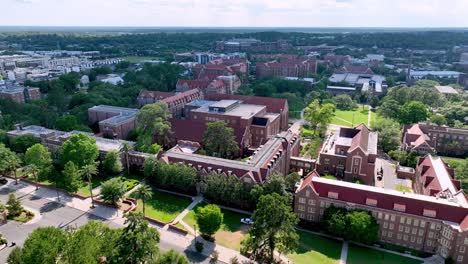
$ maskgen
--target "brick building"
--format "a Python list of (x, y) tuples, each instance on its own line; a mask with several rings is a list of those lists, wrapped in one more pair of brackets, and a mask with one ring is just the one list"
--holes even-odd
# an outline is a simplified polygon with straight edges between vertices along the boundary
[(321, 219), (326, 208), (330, 206), (340, 207), (348, 209), (358, 209), (368, 211), (375, 217), (379, 225), (379, 240), (384, 242), (440, 255), (445, 258), (450, 257), (458, 263), (465, 263), (468, 259), (468, 207), (464, 204), (454, 200), (384, 189), (377, 187), (334, 180), (320, 177), (317, 173), (313, 172), (303, 180), (300, 186), (295, 193), (294, 210), (303, 224), (317, 224)]
[(404, 126), (401, 148), (405, 150), (413, 150), (422, 155), (430, 153), (435, 154), (440, 154), (452, 156), (464, 156), (468, 154), (468, 129), (451, 128), (446, 126), (439, 126), (419, 123), (421, 124), (413, 124)]
[(427, 154), (425, 157), (420, 157), (417, 164), (415, 180), (413, 182), (415, 192), (424, 195), (438, 197), (438, 198), (456, 201), (461, 204), (468, 205), (468, 201), (461, 187), (461, 182), (455, 179), (455, 175), (454, 170), (447, 165), (440, 157), (435, 157)]
[(221, 75), (212, 80), (207, 79), (209, 78), (202, 79), (190, 80), (186, 80), (178, 79), (176, 86), (176, 92), (184, 92), (193, 89), (197, 89), (201, 90), (204, 94), (213, 93), (235, 94), (241, 85), (241, 79), (236, 75)]
[(163, 102), (167, 104), (168, 108), (171, 113), (173, 117), (179, 118), (183, 116), (183, 111), (186, 104), (191, 102), (197, 100), (203, 99), (203, 93), (197, 88), (189, 90), (179, 93), (175, 93), (161, 92), (155, 91), (141, 90), (137, 98), (138, 104), (141, 106), (148, 104), (159, 102)]
[(233, 39), (226, 41), (217, 41), (215, 44), (215, 50), (221, 52), (270, 52), (277, 51), (288, 50), (292, 49), (292, 45), (286, 41), (282, 40), (271, 42), (264, 42), (256, 39), (248, 38), (246, 39)]
[(15, 86), (11, 86), (9, 87), (0, 89), (0, 98), (9, 99), (18, 103), (22, 103), (34, 101), (42, 99), (41, 98), (40, 88), (30, 87)]
[(333, 132), (327, 135), (319, 154), (316, 167), (318, 172), (322, 175), (331, 174), (347, 181), (352, 181), (359, 180), (365, 184), (370, 185), (374, 185), (375, 181), (375, 162), (377, 155), (377, 141), (378, 137), (376, 132), (373, 132), (363, 124), (353, 128), (346, 128), (342, 127), (335, 133)]
[(99, 105), (88, 109), (88, 116), (90, 125), (98, 124), (100, 133), (107, 136), (114, 138), (121, 139), (126, 139), (130, 131), (136, 127), (136, 116), (138, 112), (138, 109), (111, 106), (103, 105)]
[(275, 77), (300, 77), (304, 78), (316, 73), (317, 67), (317, 61), (313, 59), (297, 59), (293, 60), (272, 61), (263, 63), (257, 63), (256, 68), (256, 78), (259, 79)]

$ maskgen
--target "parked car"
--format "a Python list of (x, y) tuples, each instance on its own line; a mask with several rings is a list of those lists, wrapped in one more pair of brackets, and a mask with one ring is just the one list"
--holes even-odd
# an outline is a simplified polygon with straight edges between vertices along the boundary
[(243, 218), (239, 221), (241, 221), (241, 223), (249, 225), (251, 225), (255, 222), (251, 219), (249, 218)]

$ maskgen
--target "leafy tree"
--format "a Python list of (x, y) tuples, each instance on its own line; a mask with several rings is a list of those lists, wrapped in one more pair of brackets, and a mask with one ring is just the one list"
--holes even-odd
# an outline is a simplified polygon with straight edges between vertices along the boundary
[(398, 118), (398, 115), (400, 111), (400, 103), (393, 99), (388, 99), (386, 98), (378, 109), (378, 114), (384, 117), (389, 118)]
[(319, 129), (325, 129), (331, 121), (334, 114), (335, 108), (334, 104), (326, 103), (321, 106), (318, 100), (314, 100), (313, 102), (308, 105), (305, 109), (304, 115), (304, 119), (309, 122), (312, 129), (317, 135)]
[(94, 208), (94, 199), (92, 189), (93, 189), (92, 184), (92, 177), (98, 173), (96, 162), (95, 164), (94, 162), (89, 164), (83, 166), (83, 167), (80, 171), (81, 175), (85, 177), (88, 181), (88, 183), (90, 190), (91, 201), (92, 203), (91, 208)]
[(433, 123), (439, 126), (444, 125), (448, 124), (447, 123), (447, 121), (445, 117), (441, 115), (435, 114), (437, 115), (432, 115), (430, 118), (431, 123)]
[(264, 184), (263, 186), (264, 192), (264, 194), (268, 194), (275, 193), (282, 195), (286, 195), (286, 186), (285, 179), (283, 175), (277, 173), (273, 173), (267, 180)]
[(274, 263), (274, 252), (277, 251), (283, 254), (291, 253), (297, 245), (299, 237), (295, 230), (295, 226), (298, 222), (297, 216), (292, 212), (289, 199), (273, 192), (273, 194), (265, 195), (260, 198), (257, 208), (254, 212), (253, 217), (255, 221), (245, 240), (241, 242), (243, 252), (251, 252), (256, 260), (264, 260), (268, 263)]
[(154, 264), (169, 264), (167, 263), (174, 264), (189, 264), (189, 262), (186, 257), (182, 255), (176, 251), (171, 249), (163, 254), (161, 254)]
[(321, 223), (325, 230), (329, 233), (335, 235), (339, 237), (345, 237), (347, 231), (346, 212), (345, 210), (332, 206), (330, 206), (325, 210)]
[(208, 124), (204, 134), (203, 142), (205, 146), (206, 153), (211, 156), (214, 156), (224, 158), (231, 158), (238, 155), (239, 151), (239, 147), (234, 134), (234, 130), (226, 125), (225, 121), (221, 120)]
[(195, 218), (200, 231), (204, 235), (211, 236), (219, 230), (223, 221), (223, 215), (219, 207), (213, 204), (210, 204), (203, 207), (198, 208), (195, 214)]
[(58, 130), (65, 131), (71, 131), (77, 129), (79, 125), (78, 121), (76, 117), (72, 115), (64, 115), (66, 116), (59, 117), (56, 121), (56, 127)]
[(411, 101), (406, 103), (401, 107), (399, 115), (399, 119), (401, 123), (405, 124), (409, 124), (416, 123), (421, 121), (425, 121), (428, 117), (429, 113), (428, 112), (427, 107), (424, 103), (415, 101)]
[(201, 189), (204, 196), (205, 197), (214, 203), (224, 204), (224, 205), (242, 208), (249, 209), (253, 208), (257, 200), (253, 200), (250, 195), (250, 191), (252, 186), (245, 183), (237, 177), (233, 175), (227, 176), (215, 172), (211, 172), (211, 173), (207, 175)]
[(145, 205), (146, 201), (152, 198), (152, 194), (153, 194), (151, 187), (147, 185), (143, 184), (135, 191), (135, 198), (140, 199), (142, 200), (143, 212), (143, 216), (146, 216), (145, 211)]
[(24, 210), (24, 209), (14, 193), (11, 193), (7, 202), (8, 216), (9, 218), (13, 218), (19, 216)]
[(22, 248), (18, 250), (8, 259), (8, 263), (14, 264), (29, 263), (57, 263), (60, 257), (60, 254), (63, 249), (66, 242), (66, 233), (60, 229), (53, 227), (40, 227), (33, 231), (26, 240)]
[(408, 151), (398, 150), (393, 150), (388, 153), (392, 159), (396, 160), (400, 162), (400, 165), (404, 166), (415, 167), (419, 156), (417, 152), (413, 151), (407, 152)]
[(51, 166), (52, 162), (51, 155), (49, 151), (43, 146), (40, 144), (36, 144), (27, 149), (24, 159), (25, 159), (25, 163), (29, 165), (30, 169), (33, 174), (35, 178), (36, 184), (36, 191), (38, 188), (38, 184), (37, 186), (38, 178), (38, 173), (43, 172)]
[(346, 226), (347, 230), (346, 234), (348, 234), (348, 239), (368, 244), (372, 244), (374, 242), (378, 240), (379, 225), (376, 220), (369, 212), (363, 211), (353, 211), (346, 214), (346, 220), (347, 224)]
[(126, 191), (125, 185), (123, 181), (119, 178), (113, 178), (111, 179), (106, 181), (102, 183), (101, 188), (101, 197), (102, 197), (104, 201), (115, 204), (123, 197)]
[(163, 162), (157, 161), (150, 159), (149, 161), (145, 161), (145, 175), (149, 175), (149, 182), (161, 188), (172, 190), (177, 190), (186, 193), (190, 193), (192, 194), (196, 192), (196, 186), (198, 178), (195, 169), (184, 164), (167, 164)]
[(118, 174), (122, 171), (123, 167), (121, 160), (120, 153), (116, 151), (111, 151), (106, 154), (106, 155), (103, 161), (102, 162), (102, 167), (104, 171), (112, 175)]
[(16, 174), (16, 169), (20, 166), (21, 162), (21, 161), (15, 153), (6, 147), (5, 146), (4, 144), (0, 143), (0, 172), (10, 171), (14, 171), (15, 179), (17, 183)]
[(31, 134), (23, 134), (25, 135), (20, 135), (16, 137), (11, 141), (10, 145), (12, 150), (18, 153), (25, 153), (28, 148), (40, 142), (40, 140), (33, 135)]
[(257, 85), (256, 84), (253, 88), (253, 91), (256, 96), (271, 97), (275, 92), (276, 94), (276, 89), (273, 85), (266, 83), (261, 83)]
[(372, 124), (373, 129), (378, 132), (378, 144), (381, 149), (385, 152), (392, 150), (398, 149), (400, 145), (400, 136), (401, 130), (399, 124), (393, 120), (388, 118), (377, 118)]
[(288, 191), (294, 192), (296, 187), (295, 188), (296, 183), (300, 181), (301, 180), (301, 176), (298, 173), (294, 172), (289, 174), (285, 176), (285, 180), (286, 188)]
[(121, 150), (124, 154), (125, 158), (125, 165), (127, 170), (127, 174), (130, 174), (130, 168), (128, 152), (132, 150), (132, 146), (127, 142), (124, 142)]
[(139, 112), (137, 116), (137, 127), (138, 139), (137, 144), (139, 148), (144, 149), (149, 148), (153, 142), (153, 138), (155, 138), (157, 143), (162, 146), (167, 146), (169, 145), (172, 132), (171, 131), (171, 124), (167, 121), (171, 116), (166, 103), (154, 103), (152, 104), (148, 104), (142, 107)]
[(92, 164), (98, 158), (99, 152), (98, 148), (96, 144), (96, 140), (82, 133), (72, 135), (68, 140), (66, 140), (62, 146), (62, 151), (61, 158), (63, 163), (65, 164), (69, 161), (71, 161), (80, 169), (87, 165)]
[(116, 262), (121, 263), (129, 263), (131, 264), (144, 263), (151, 260), (158, 255), (159, 250), (157, 245), (158, 245), (160, 238), (159, 232), (155, 229), (150, 227), (147, 220), (144, 219), (143, 215), (136, 213), (129, 213), (126, 217), (125, 225), (127, 225), (123, 230), (117, 242), (116, 253)]
[(333, 98), (336, 103), (336, 107), (341, 110), (350, 110), (356, 107), (356, 104), (350, 96), (346, 94), (341, 94), (339, 95), (338, 95)]
[(77, 229), (70, 229), (67, 235), (67, 240), (62, 252), (61, 260), (65, 263), (97, 263), (100, 258), (110, 259), (111, 258), (113, 251), (116, 246), (116, 241), (120, 232), (118, 229), (112, 229), (102, 222), (95, 221), (91, 221)]
[(71, 161), (70, 161), (65, 164), (64, 169), (62, 173), (63, 177), (62, 181), (65, 189), (70, 192), (77, 192), (80, 187), (82, 186), (83, 182), (82, 177), (79, 170), (75, 164)]
[(163, 150), (162, 146), (161, 146), (158, 144), (152, 144), (149, 149), (149, 153), (154, 154), (156, 154)]

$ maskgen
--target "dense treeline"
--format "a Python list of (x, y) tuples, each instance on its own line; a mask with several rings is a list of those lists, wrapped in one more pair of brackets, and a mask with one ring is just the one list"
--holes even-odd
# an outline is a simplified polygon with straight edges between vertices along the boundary
[[(1, 40), (19, 44), (22, 49), (31, 50), (54, 50), (59, 46), (63, 49), (78, 49), (87, 51), (94, 50), (100, 51), (105, 55), (138, 55), (142, 56), (157, 55), (164, 55), (171, 57), (170, 52), (189, 50), (208, 50), (212, 48), (215, 41), (232, 38), (247, 38), (251, 37), (266, 41), (274, 41), (282, 39), (288, 40), (294, 45), (317, 45), (326, 43), (330, 45), (346, 45), (361, 48), (371, 48), (375, 46), (382, 48), (440, 49), (445, 50), (449, 47), (468, 42), (468, 32), (431, 31), (423, 32), (391, 32), (369, 33), (354, 33), (350, 34), (332, 33), (323, 34), (294, 32), (262, 32), (240, 33), (160, 33), (111, 35), (67, 34), (38, 34), (20, 34), (16, 35), (10, 34), (0, 38)], [(328, 36), (326, 40), (322, 39), (324, 35)]]

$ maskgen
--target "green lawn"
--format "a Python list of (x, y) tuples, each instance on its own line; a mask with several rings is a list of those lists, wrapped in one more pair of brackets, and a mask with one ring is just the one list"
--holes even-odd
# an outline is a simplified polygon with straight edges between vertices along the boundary
[(441, 156), (442, 160), (452, 167), (452, 168), (456, 168), (461, 165), (464, 161), (464, 159), (458, 158), (449, 157)]
[(394, 254), (384, 252), (372, 249), (366, 248), (361, 247), (353, 245), (349, 245), (347, 261), (348, 264), (369, 264), (373, 263), (388, 264), (412, 264), (423, 263), (420, 261), (416, 260), (402, 256)]
[(288, 258), (292, 260), (295, 264), (307, 264), (312, 263), (329, 264), (333, 264), (338, 263), (341, 255), (342, 241), (334, 240), (309, 233), (301, 231), (298, 231), (300, 238), (299, 246), (295, 253), (288, 255)]
[[(82, 187), (79, 188), (77, 192), (79, 194), (87, 197), (91, 196), (89, 185), (87, 180), (85, 180)], [(93, 189), (101, 185), (106, 179), (102, 177), (96, 176), (94, 176), (91, 181), (92, 187)], [(96, 195), (94, 192), (93, 195)]]
[(402, 192), (409, 193), (413, 192), (411, 191), (413, 190), (409, 187), (401, 185), (396, 185), (395, 188), (395, 190)]
[[(336, 110), (335, 113), (335, 117), (333, 118), (331, 123), (337, 125), (351, 127), (356, 126), (362, 123), (364, 123), (367, 127), (368, 121), (368, 110), (369, 112), (367, 105), (363, 110), (361, 106), (353, 110), (344, 111), (342, 110)], [(354, 114), (354, 124), (353, 121), (353, 112)]]
[[(219, 231), (215, 235), (216, 243), (226, 247), (231, 248), (236, 250), (240, 250), (240, 243), (244, 237), (247, 231), (248, 227), (240, 222), (241, 218), (249, 217), (250, 216), (238, 213), (223, 209), (221, 209), (224, 216), (222, 225)], [(195, 212), (198, 207), (201, 207), (207, 205), (204, 203), (200, 203), (186, 215), (183, 219), (183, 221), (192, 227), (196, 224), (195, 216)]]
[(123, 175), (125, 176), (120, 176), (119, 178), (124, 181), (126, 189), (127, 192), (134, 188), (143, 178), (143, 177), (136, 175)]
[[(185, 197), (178, 196), (167, 193), (154, 190), (153, 195), (151, 199), (145, 202), (146, 215), (152, 218), (166, 223), (174, 220), (176, 216), (180, 214), (191, 202), (191, 200)], [(143, 201), (138, 200), (137, 212), (142, 212)]]
[(154, 57), (146, 57), (132, 56), (128, 56), (126, 57), (122, 57), (122, 59), (130, 62), (131, 63), (139, 63), (144, 60), (158, 60), (158, 58)]

